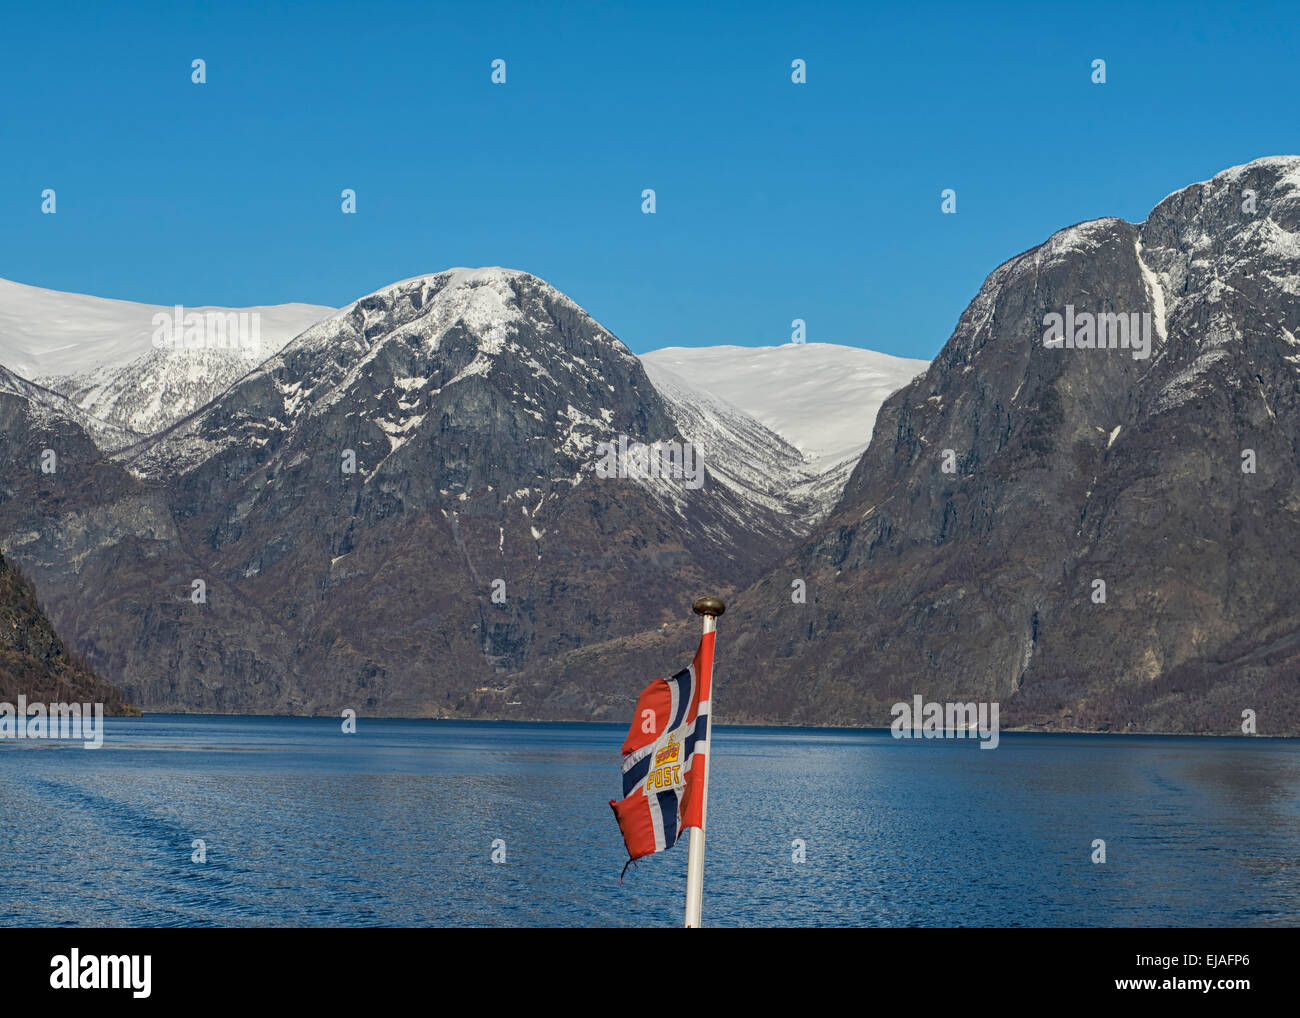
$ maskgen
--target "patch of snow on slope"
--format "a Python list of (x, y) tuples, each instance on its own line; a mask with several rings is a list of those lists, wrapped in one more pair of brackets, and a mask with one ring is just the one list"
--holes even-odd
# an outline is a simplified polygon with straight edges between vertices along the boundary
[(1135, 240), (1137, 259), (1143, 279), (1151, 296), (1153, 311), (1153, 320), (1157, 337), (1162, 345), (1167, 339), (1167, 312), (1164, 280), (1149, 267), (1143, 258), (1140, 237)]

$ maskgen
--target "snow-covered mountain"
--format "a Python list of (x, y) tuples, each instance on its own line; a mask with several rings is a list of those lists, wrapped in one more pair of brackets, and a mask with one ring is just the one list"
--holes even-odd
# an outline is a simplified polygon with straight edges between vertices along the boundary
[[(849, 348), (815, 346), (775, 350), (663, 351), (642, 360), (566, 295), (526, 272), (494, 268), (448, 270), (391, 284), (340, 309), (263, 309), (262, 340), (279, 347), (251, 365), (238, 350), (154, 349), (155, 308), (9, 285), (0, 290), (0, 360), (0, 423), (8, 440), (0, 451), (0, 544), (29, 570), (70, 639), (142, 704), (221, 710), (311, 710), (343, 700), (418, 712), (462, 709), (485, 683), (629, 632), (655, 632), (681, 589), (728, 589), (750, 581), (821, 521), (841, 488), (854, 450), (868, 442), (876, 404), (916, 366)], [(608, 478), (598, 471), (603, 442), (691, 442), (702, 459), (703, 475)], [(57, 481), (31, 469), (45, 448), (59, 452)], [(208, 600), (196, 609), (189, 588), (196, 577), (207, 584)], [(727, 385), (747, 373), (755, 392)], [(681, 372), (656, 362), (674, 354)]]
[[(462, 708), (492, 677), (629, 632), (654, 632), (684, 590), (725, 589), (746, 582), (787, 549), (811, 522), (765, 464), (801, 461), (801, 454), (750, 416), (702, 396), (680, 418), (628, 348), (570, 298), (526, 271), (489, 268), (450, 270), (385, 286), (305, 330), (199, 410), (147, 439), (96, 458), (83, 426), (47, 412), (48, 389), (0, 391), (1, 463), (12, 488), (0, 500), (0, 545), (31, 571), (61, 625), (94, 662), (144, 704), (247, 710), (332, 708), (335, 700), (423, 713)], [(610, 477), (597, 470), (603, 443), (675, 443), (702, 434), (704, 476)], [(60, 473), (53, 483), (29, 467), (46, 447), (60, 450)], [(207, 600), (197, 607), (188, 593), (195, 577), (205, 580)]]
[(52, 430), (64, 424), (72, 424), (84, 431), (100, 450), (122, 447), (139, 438), (135, 434), (123, 430), (89, 415), (73, 402), (61, 394), (30, 381), (0, 365), (0, 393), (16, 396), (25, 402), (32, 418)]
[[(1068, 727), (1232, 732), (1247, 703), (1276, 731), (1299, 731), (1300, 630), (1288, 598), (1300, 561), (1300, 158), (1262, 159), (1171, 195), (1140, 225), (1109, 218), (1065, 229), (992, 272), (932, 365), (827, 345), (658, 351), (639, 358), (567, 296), (528, 273), (496, 268), (451, 270), (386, 286), (305, 330), (192, 414), (114, 453), (81, 407), (12, 371), (0, 371), (0, 547), (29, 574), (65, 640), (144, 708), (239, 711), (574, 717), (626, 716), (632, 676), (676, 666), (699, 632), (688, 619), (672, 625), (684, 595), (721, 592), (735, 638), (728, 718), (841, 724), (887, 723), (890, 704), (916, 690), (931, 700), (1004, 702), (1004, 718)], [(704, 447), (704, 487), (606, 476), (595, 469), (601, 444), (622, 437), (639, 444), (688, 438)], [(1063, 308), (1151, 322), (1150, 357), (1085, 344), (1069, 351), (1035, 342), (1046, 316)], [(36, 468), (46, 450), (58, 452), (58, 474)], [(807, 600), (791, 598), (794, 578), (806, 583)]]
[(667, 399), (692, 439), (708, 443), (710, 431), (725, 435), (743, 435), (754, 423), (779, 436), (800, 455), (758, 455), (742, 441), (732, 441), (736, 462), (729, 467), (748, 476), (751, 489), (763, 475), (784, 500), (816, 522), (830, 511), (871, 438), (877, 412), (886, 399), (928, 368), (928, 361), (895, 357), (860, 348), (823, 343), (761, 347), (719, 346), (694, 348), (668, 347), (640, 356), (653, 383)]
[[(787, 516), (801, 533), (828, 512), (869, 439), (876, 411), (885, 398), (925, 368), (925, 363), (832, 344), (789, 345), (778, 347), (664, 348), (640, 359), (688, 439), (705, 450), (712, 475), (757, 510)], [(241, 309), (206, 307), (184, 309), (199, 316), (257, 313), (260, 330), (258, 349), (155, 348), (156, 315), (174, 315), (174, 308), (55, 291), (0, 279), (0, 364), (48, 393), (42, 398), (51, 414), (77, 407), (75, 418), (106, 452), (117, 451), (168, 429), (213, 400), (298, 336), (319, 325), (299, 346), (331, 342), (338, 329), (326, 323), (345, 319), (366, 297), (339, 311), (318, 305), (293, 304)], [(504, 269), (457, 269), (454, 285), (444, 288), (441, 315), (450, 326), (466, 314), (497, 332), (508, 329), (517, 312), (499, 298), (487, 307), (484, 273), (509, 274)], [(495, 350), (490, 342), (466, 371), (487, 370)], [(315, 389), (303, 379), (285, 383), (302, 395)], [(174, 451), (194, 429), (189, 425), (166, 447)], [(400, 445), (403, 422), (395, 419), (386, 424)], [(456, 292), (470, 300), (463, 308), (447, 296)], [(669, 500), (679, 494), (674, 487), (659, 493)], [(155, 447), (147, 460), (155, 460), (163, 450)]]
[[(553, 325), (549, 318), (556, 308), (525, 306), (528, 297), (562, 306), (564, 312), (590, 320), (585, 311), (558, 291), (524, 272), (494, 268), (455, 269), (396, 282), (329, 314), (289, 342), (242, 381), (233, 416), (226, 400), (213, 405), (139, 451), (128, 454), (132, 469), (142, 476), (162, 477), (182, 473), (230, 447), (275, 447), (312, 419), (341, 412), (376, 435), (374, 456), (362, 456), (359, 474), (369, 481), (382, 462), (402, 448), (425, 419), (421, 407), (466, 380), (519, 366), (533, 373), (534, 384), (511, 388), (518, 412), (541, 422), (536, 386), (567, 408), (557, 451), (590, 458), (594, 450), (592, 434), (606, 430), (610, 414), (601, 394), (611, 389), (600, 373), (601, 363), (612, 357), (631, 362), (635, 357), (609, 333), (592, 323), (606, 347), (597, 361), (566, 350), (553, 351), (564, 359), (571, 394), (519, 335), (527, 329)], [(523, 299), (513, 289), (522, 283), (531, 285)]]
[(789, 530), (802, 536), (829, 511), (830, 503), (818, 486), (819, 471), (802, 452), (750, 414), (707, 391), (692, 385), (676, 373), (644, 363), (646, 372), (685, 437), (702, 452), (710, 476), (759, 512), (774, 512), (787, 518)]
[(211, 307), (184, 308), (185, 315), (220, 316), (224, 322), (231, 315), (257, 315), (257, 346), (214, 348), (156, 348), (157, 315), (176, 317), (174, 308), (51, 290), (0, 279), (0, 366), (68, 398), (98, 423), (92, 428), (96, 441), (109, 443), (106, 448), (160, 431), (203, 406), (287, 342), (334, 309), (314, 305), (295, 304), (235, 309)]
[[(186, 308), (186, 315), (258, 314), (258, 348), (156, 348), (157, 315), (174, 315), (174, 308), (62, 292), (0, 280), (0, 364), (33, 385), (48, 413), (72, 416), (106, 453), (127, 449), (182, 422), (253, 370), (283, 375), (285, 412), (291, 416), (321, 393), (320, 382), (283, 369), (286, 356), (301, 364), (306, 350), (321, 350), (337, 342), (366, 296), (339, 311), (316, 305), (294, 304), (242, 309)], [(829, 511), (870, 436), (875, 413), (884, 398), (926, 367), (924, 363), (831, 344), (788, 345), (783, 347), (665, 348), (640, 359), (686, 438), (705, 451), (709, 473), (755, 514), (781, 516), (795, 532), (803, 533)], [(518, 273), (501, 269), (458, 269), (393, 284), (384, 291), (413, 288), (416, 311), (436, 288), (440, 307), (418, 316), (431, 344), (450, 327), (467, 323), (483, 328), (487, 341), (465, 372), (489, 371), (501, 337), (522, 321), (503, 281)], [(178, 453), (181, 463), (201, 462), (219, 439), (194, 421), (132, 462), (133, 470), (149, 472)], [(381, 423), (395, 448), (405, 441), (412, 415), (397, 414)], [(681, 503), (679, 487), (649, 484), (662, 502)], [(418, 379), (406, 379), (408, 402)]]
[[(316, 323), (247, 375), (228, 395), (148, 442), (122, 452), (118, 459), (140, 478), (164, 479), (184, 474), (232, 450), (263, 456), (272, 470), (297, 456), (305, 434), (312, 445), (322, 420), (342, 417), (358, 435), (358, 473), (364, 485), (376, 480), (390, 462), (447, 456), (445, 412), (430, 416), (430, 407), (463, 403), (468, 381), (490, 375), (494, 396), (511, 404), (512, 431), (534, 430), (535, 451), (546, 435), (545, 472), (512, 470), (520, 458), (516, 449), (483, 458), (490, 478), (459, 477), (442, 493), (464, 501), (482, 496), (484, 486), (499, 489), (502, 502), (533, 503), (532, 492), (559, 485), (575, 486), (593, 475), (601, 441), (616, 441), (621, 433), (636, 441), (690, 440), (699, 448), (708, 477), (722, 489), (705, 495), (670, 477), (629, 478), (683, 525), (711, 533), (711, 544), (733, 555), (749, 533), (780, 541), (805, 532), (817, 516), (804, 456), (757, 420), (711, 396), (663, 378), (661, 387), (648, 385), (638, 358), (567, 296), (525, 271), (489, 267), (453, 269), (392, 283)], [(593, 339), (571, 348), (569, 329), (593, 329)], [(641, 411), (625, 404), (628, 395), (641, 401)], [(620, 378), (635, 391), (617, 392)]]

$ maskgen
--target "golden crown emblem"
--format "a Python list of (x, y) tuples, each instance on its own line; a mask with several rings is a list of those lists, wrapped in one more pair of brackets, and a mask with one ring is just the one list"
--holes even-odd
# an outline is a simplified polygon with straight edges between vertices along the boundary
[(658, 766), (666, 762), (674, 762), (679, 758), (680, 746), (675, 734), (669, 735), (668, 742), (656, 753), (655, 760), (655, 765)]

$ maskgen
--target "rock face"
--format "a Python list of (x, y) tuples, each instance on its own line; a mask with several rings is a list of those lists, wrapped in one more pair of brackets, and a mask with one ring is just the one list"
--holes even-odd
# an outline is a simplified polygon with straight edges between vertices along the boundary
[(95, 675), (82, 659), (70, 653), (40, 609), (31, 583), (0, 554), (0, 702), (15, 704), (20, 695), (27, 697), (28, 703), (102, 703), (106, 714), (139, 713), (123, 702), (120, 692)]
[[(1171, 195), (1140, 225), (1106, 219), (1069, 228), (993, 272), (927, 373), (884, 403), (872, 441), (829, 519), (778, 568), (736, 597), (726, 619), (732, 659), (760, 664), (728, 675), (723, 709), (727, 716), (815, 723), (889, 724), (891, 704), (921, 692), (928, 700), (1000, 700), (1003, 723), (1169, 731), (1239, 732), (1244, 709), (1258, 711), (1260, 732), (1300, 732), (1300, 619), (1292, 595), (1300, 559), (1300, 158), (1262, 159)], [(1153, 333), (1149, 358), (1131, 349), (1046, 348), (1046, 315), (1075, 313), (1149, 313)], [(808, 603), (791, 604), (791, 578), (807, 581)]]
[[(585, 644), (645, 629), (674, 616), (689, 593), (709, 584), (736, 585), (754, 579), (805, 523), (789, 507), (706, 472), (695, 487), (686, 478), (598, 478), (601, 441), (678, 441), (685, 437), (634, 355), (568, 298), (526, 272), (454, 269), (388, 286), (313, 326), (207, 406), (164, 432), (104, 457), (78, 422), (14, 391), (4, 404), (8, 487), (0, 511), (4, 547), (30, 568), (61, 626), (96, 666), (147, 707), (220, 711), (319, 712), (345, 707), (401, 714), (490, 713), (508, 705), (510, 672)], [(784, 444), (751, 420), (747, 440), (773, 450)], [(44, 475), (35, 467), (45, 447), (59, 451), (59, 471)]]

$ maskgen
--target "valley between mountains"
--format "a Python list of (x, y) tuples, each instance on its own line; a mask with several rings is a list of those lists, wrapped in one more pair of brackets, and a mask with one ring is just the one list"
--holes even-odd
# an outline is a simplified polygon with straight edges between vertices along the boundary
[[(933, 363), (829, 344), (661, 349), (638, 357), (569, 297), (526, 271), (458, 268), (396, 282), (339, 310), (299, 304), (259, 309), (258, 349), (157, 348), (149, 326), (160, 309), (0, 282), (0, 550), (27, 578), (66, 650), (143, 710), (225, 712), (624, 720), (644, 683), (684, 665), (699, 635), (689, 602), (705, 592), (723, 595), (715, 705), (721, 722), (888, 726), (891, 703), (908, 699), (1000, 701), (1004, 727), (1234, 734), (1245, 708), (1257, 712), (1261, 734), (1300, 734), (1300, 619), (1292, 595), (1300, 567), (1300, 157), (1266, 157), (1171, 194), (1139, 225), (1111, 218), (1070, 226), (992, 271)], [(707, 471), (698, 490), (670, 477), (598, 477), (601, 443), (692, 442)], [(1044, 319), (1069, 306), (1072, 315), (1146, 315), (1150, 351), (1045, 346)]]

